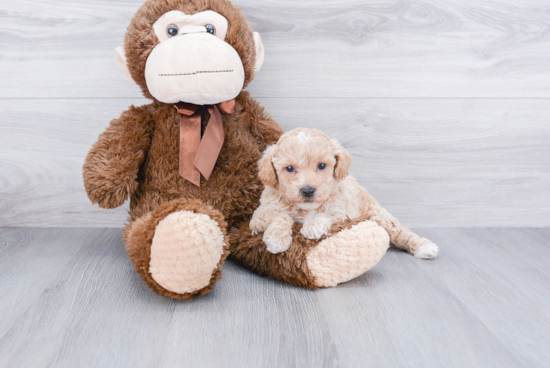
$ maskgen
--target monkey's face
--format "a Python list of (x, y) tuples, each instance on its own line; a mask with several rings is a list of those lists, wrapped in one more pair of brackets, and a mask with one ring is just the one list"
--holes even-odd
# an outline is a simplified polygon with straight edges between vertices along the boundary
[(239, 94), (243, 87), (245, 75), (243, 65), (239, 56), (235, 49), (225, 41), (228, 25), (227, 20), (219, 14), (212, 11), (201, 12), (193, 15), (187, 15), (180, 11), (170, 11), (162, 16), (153, 26), (154, 31), (160, 42), (153, 50), (146, 61), (145, 74), (146, 83), (150, 93), (158, 100), (165, 103), (176, 103), (182, 101), (197, 104), (214, 104), (235, 98)]
[[(124, 73), (127, 80), (134, 81), (141, 86), (146, 97), (152, 97), (161, 102), (168, 103), (186, 102), (200, 105), (215, 104), (235, 98), (252, 78), (254, 70), (259, 70), (263, 61), (263, 47), (259, 35), (251, 31), (240, 11), (225, 0), (209, 2), (212, 8), (218, 6), (229, 18), (209, 8), (189, 11), (185, 6), (158, 14), (155, 19), (150, 16), (153, 11), (159, 11), (158, 5), (170, 6), (170, 0), (147, 1), (138, 13), (130, 25), (125, 44), (125, 50), (117, 49), (117, 63)], [(192, 6), (194, 1), (181, 1), (182, 5)], [(144, 18), (139, 12), (149, 13)]]

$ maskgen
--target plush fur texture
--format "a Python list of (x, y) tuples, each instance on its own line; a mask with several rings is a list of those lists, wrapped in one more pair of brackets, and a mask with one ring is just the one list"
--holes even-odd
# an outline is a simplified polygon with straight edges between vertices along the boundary
[[(304, 224), (300, 232), (308, 239), (319, 239), (327, 235), (333, 223), (347, 219), (355, 219), (363, 216), (374, 221), (384, 228), (389, 235), (393, 244), (420, 258), (434, 258), (437, 254), (438, 247), (426, 239), (418, 236), (402, 225), (378, 204), (376, 200), (347, 173), (352, 158), (339, 144), (318, 130), (298, 128), (283, 135), (276, 144), (267, 149), (259, 163), (260, 176), (266, 185), (261, 198), (261, 205), (254, 213), (250, 226), (254, 233), (265, 231), (263, 238), (269, 250), (274, 253), (285, 251), (292, 242), (291, 227), (294, 220)], [(304, 196), (302, 192), (306, 187), (315, 192), (312, 196)]]
[(152, 242), (150, 257), (150, 267), (149, 271), (156, 282), (163, 287), (179, 294), (192, 293), (209, 285), (212, 274), (224, 253), (225, 244), (224, 235), (216, 222), (207, 215), (188, 211), (172, 212), (156, 226), (155, 233)]
[(125, 39), (125, 54), (132, 79), (140, 86), (146, 98), (153, 98), (147, 88), (144, 72), (147, 59), (152, 50), (160, 41), (152, 30), (154, 23), (164, 14), (172, 10), (179, 10), (190, 15), (209, 10), (215, 11), (225, 17), (229, 23), (227, 35), (225, 41), (234, 47), (239, 55), (244, 66), (245, 74), (244, 88), (254, 79), (254, 68), (256, 60), (256, 52), (253, 33), (245, 17), (239, 9), (226, 0), (147, 0), (137, 12), (130, 23)]
[[(327, 287), (351, 280), (376, 265), (386, 252), (389, 242), (381, 234), (386, 232), (378, 226), (369, 222), (368, 226), (354, 226), (361, 225), (366, 219), (366, 215), (353, 220), (349, 219), (333, 224), (324, 241), (307, 239), (301, 232), (302, 224), (295, 221), (292, 225), (292, 243), (286, 251), (275, 254), (267, 250), (266, 246), (262, 239), (262, 234), (254, 234), (248, 229), (249, 223), (245, 223), (238, 229), (233, 229), (230, 233), (230, 254), (240, 263), (258, 274), (306, 288), (315, 289)], [(340, 239), (323, 245), (323, 242), (339, 235), (342, 231), (346, 231)], [(317, 252), (317, 246), (321, 246)]]
[[(345, 274), (354, 275), (367, 268), (365, 261), (348, 259), (350, 254), (365, 254), (352, 251), (337, 252), (336, 242), (328, 243), (325, 259), (312, 255), (310, 262), (318, 276), (308, 268), (308, 254), (320, 241), (305, 238), (300, 232), (301, 225), (294, 224), (292, 233), (293, 243), (286, 252), (275, 254), (266, 251), (260, 235), (251, 236), (248, 222), (258, 204), (264, 186), (258, 177), (257, 163), (266, 147), (276, 142), (283, 132), (259, 104), (243, 90), (236, 99), (236, 113), (223, 116), (225, 141), (209, 180), (202, 179), (200, 188), (179, 176), (179, 140), (180, 118), (173, 105), (154, 100), (147, 89), (144, 77), (144, 69), (147, 58), (158, 41), (152, 29), (153, 24), (167, 11), (180, 10), (188, 14), (212, 9), (224, 16), (229, 23), (226, 41), (237, 51), (244, 65), (246, 86), (253, 78), (256, 54), (253, 33), (241, 12), (227, 0), (147, 0), (132, 20), (125, 38), (125, 54), (132, 79), (140, 86), (145, 97), (153, 99), (150, 104), (139, 107), (131, 107), (111, 123), (90, 150), (83, 167), (85, 188), (90, 200), (104, 208), (119, 207), (130, 197), (129, 223), (124, 230), (124, 240), (129, 257), (137, 272), (150, 288), (159, 294), (177, 299), (188, 299), (208, 293), (221, 275), (221, 267), (229, 253), (228, 229), (231, 229), (231, 251), (234, 258), (256, 272), (300, 286), (316, 288), (347, 279)], [(366, 218), (333, 223), (328, 237), (344, 229), (350, 229), (345, 238), (365, 238), (366, 243), (353, 245), (371, 249), (374, 255), (379, 253), (378, 245), (371, 242), (371, 238), (362, 227), (350, 228)], [(223, 253), (219, 255), (221, 243), (218, 236), (206, 236), (217, 229), (223, 234)], [(201, 234), (182, 236), (192, 227), (200, 229)], [(336, 268), (333, 276), (328, 276), (333, 261)], [(197, 261), (190, 265), (185, 257), (194, 257)], [(202, 219), (204, 226), (198, 226), (197, 219)], [(207, 121), (207, 115), (202, 122), (204, 127)], [(365, 257), (370, 263), (373, 256)]]
[(308, 268), (315, 277), (316, 285), (322, 287), (331, 287), (358, 277), (376, 265), (386, 253), (390, 243), (389, 235), (385, 230), (373, 221), (363, 221), (348, 229), (343, 230), (333, 236), (323, 240), (309, 253), (306, 259)]
[[(209, 10), (221, 13), (229, 22), (226, 40), (238, 53), (242, 60), (245, 72), (245, 86), (254, 77), (255, 46), (253, 33), (242, 13), (227, 0), (147, 0), (132, 20), (125, 38), (125, 54), (132, 78), (141, 88), (145, 97), (153, 99), (153, 103), (139, 107), (132, 107), (112, 122), (91, 149), (84, 163), (83, 172), (85, 188), (90, 200), (104, 208), (116, 208), (130, 198), (129, 224), (124, 231), (124, 238), (129, 256), (139, 274), (155, 292), (177, 299), (188, 299), (208, 292), (221, 275), (221, 267), (228, 253), (225, 246), (218, 265), (213, 271), (208, 285), (198, 290), (190, 290), (181, 284), (170, 290), (162, 286), (152, 277), (150, 266), (157, 275), (178, 271), (182, 275), (184, 263), (160, 271), (158, 262), (151, 262), (151, 249), (156, 228), (160, 222), (174, 212), (187, 211), (206, 215), (217, 222), (225, 237), (228, 227), (234, 227), (249, 219), (257, 205), (263, 186), (257, 177), (256, 164), (266, 146), (277, 141), (282, 131), (261, 106), (244, 91), (236, 98), (236, 113), (223, 116), (225, 141), (209, 181), (202, 179), (201, 186), (197, 187), (179, 176), (179, 140), (180, 118), (173, 105), (154, 100), (148, 91), (144, 77), (144, 67), (148, 56), (158, 41), (151, 27), (162, 15), (171, 10), (180, 10), (188, 14)], [(207, 262), (197, 262), (197, 267), (210, 267)], [(203, 244), (201, 252), (209, 249), (209, 244)], [(209, 116), (203, 116), (204, 127)], [(178, 249), (176, 244), (170, 249)], [(192, 280), (192, 275), (185, 276)]]
[(202, 214), (217, 222), (219, 229), (225, 235), (227, 230), (227, 225), (222, 214), (218, 211), (198, 200), (179, 199), (164, 203), (152, 211), (132, 222), (124, 229), (123, 235), (129, 257), (133, 263), (136, 270), (141, 277), (151, 289), (162, 295), (177, 299), (190, 299), (208, 293), (221, 276), (221, 266), (225, 261), (229, 252), (228, 245), (228, 238), (224, 236), (224, 244), (223, 252), (217, 265), (212, 272), (209, 284), (202, 288), (189, 292), (178, 293), (167, 289), (159, 284), (153, 277), (150, 271), (151, 261), (151, 247), (156, 229), (160, 222), (165, 219), (170, 215), (182, 211), (188, 211), (193, 213)]

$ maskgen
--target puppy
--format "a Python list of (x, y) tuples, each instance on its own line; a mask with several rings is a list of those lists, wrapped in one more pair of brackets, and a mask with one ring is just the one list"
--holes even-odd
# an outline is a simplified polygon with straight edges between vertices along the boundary
[(302, 223), (301, 233), (308, 239), (319, 239), (326, 236), (334, 223), (348, 218), (355, 219), (364, 216), (380, 225), (389, 233), (392, 244), (420, 258), (428, 259), (436, 257), (439, 248), (427, 239), (420, 237), (401, 224), (384, 209), (377, 202), (348, 172), (352, 159), (350, 154), (337, 142), (316, 129), (299, 128), (284, 134), (275, 145), (268, 147), (259, 162), (259, 177), (265, 186), (260, 201), (260, 205), (254, 213), (250, 223), (250, 229), (255, 234), (264, 231), (263, 238), (269, 252), (278, 253), (286, 251), (292, 243), (292, 226), (295, 221)]

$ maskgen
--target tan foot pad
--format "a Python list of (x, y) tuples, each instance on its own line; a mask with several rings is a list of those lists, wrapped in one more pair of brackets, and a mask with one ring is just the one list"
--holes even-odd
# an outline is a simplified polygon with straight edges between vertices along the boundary
[(150, 272), (154, 280), (165, 289), (179, 294), (195, 292), (209, 285), (213, 272), (216, 268), (223, 254), (224, 242), (224, 236), (216, 221), (204, 214), (200, 214), (189, 211), (181, 211), (170, 214), (159, 223), (155, 230), (151, 248)]
[(385, 254), (390, 244), (389, 236), (385, 230), (373, 221), (364, 221), (350, 228), (342, 231), (320, 242), (307, 256), (307, 266), (314, 276), (317, 286), (324, 287), (330, 287), (356, 278), (376, 265)]

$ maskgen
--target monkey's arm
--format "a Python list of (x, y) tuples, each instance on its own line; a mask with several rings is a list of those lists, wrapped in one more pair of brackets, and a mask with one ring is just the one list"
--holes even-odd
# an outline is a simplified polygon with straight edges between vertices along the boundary
[[(268, 114), (264, 112), (263, 116), (258, 116), (255, 126), (255, 134), (267, 148), (268, 145), (275, 144), (279, 140), (280, 136), (284, 133), (282, 129)], [(263, 110), (263, 106), (261, 109)]]
[(284, 133), (281, 127), (278, 125), (258, 102), (249, 96), (248, 92), (242, 92), (239, 99), (244, 109), (248, 115), (248, 123), (251, 134), (258, 140), (262, 151), (269, 145), (276, 143), (282, 134)]
[(122, 113), (121, 117), (112, 121), (107, 129), (100, 135), (98, 140), (91, 148), (84, 162), (83, 171), (84, 185), (88, 196), (92, 203), (98, 203), (101, 208), (115, 208), (122, 205), (127, 198), (137, 189), (137, 175), (149, 147), (152, 130), (152, 117), (145, 107), (137, 107), (131, 106), (129, 110)]

